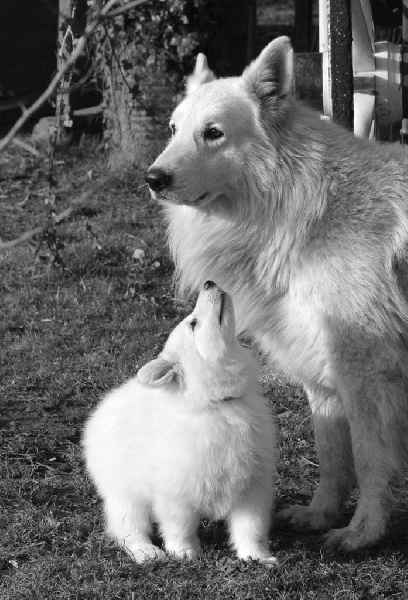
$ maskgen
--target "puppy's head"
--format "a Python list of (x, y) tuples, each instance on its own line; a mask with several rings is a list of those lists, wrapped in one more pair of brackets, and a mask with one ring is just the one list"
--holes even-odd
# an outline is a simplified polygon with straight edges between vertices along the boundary
[(179, 324), (170, 335), (161, 354), (138, 371), (138, 379), (144, 385), (156, 387), (166, 387), (175, 391), (183, 389), (202, 399), (207, 398), (218, 400), (226, 396), (239, 396), (247, 382), (246, 369), (250, 361), (246, 353), (236, 340), (234, 312), (231, 297), (211, 281), (206, 281), (201, 290), (194, 311)]

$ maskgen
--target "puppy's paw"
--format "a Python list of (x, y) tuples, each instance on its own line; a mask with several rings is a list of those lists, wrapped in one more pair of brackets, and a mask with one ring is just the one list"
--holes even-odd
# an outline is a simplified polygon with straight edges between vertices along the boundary
[(156, 546), (152, 544), (140, 544), (128, 545), (122, 544), (122, 547), (131, 559), (132, 558), (136, 563), (141, 564), (150, 560), (164, 560), (166, 557), (166, 553), (162, 550)]
[(260, 564), (261, 564), (267, 568), (271, 569), (279, 566), (279, 564), (277, 560), (274, 556), (270, 556), (268, 557), (259, 559)]
[(190, 560), (194, 560), (200, 553), (200, 551), (195, 548), (187, 547), (183, 548), (172, 549), (166, 548), (167, 552), (172, 556), (176, 558), (178, 558)]
[(327, 511), (318, 511), (309, 507), (298, 505), (291, 506), (288, 506), (278, 511), (277, 518), (280, 520), (288, 522), (294, 529), (301, 530), (312, 530), (323, 531), (329, 529), (336, 523), (338, 516), (337, 514)]
[(269, 550), (261, 546), (257, 547), (249, 548), (237, 550), (237, 555), (240, 560), (247, 562), (252, 560), (257, 561), (261, 564), (268, 568), (272, 568), (278, 566), (278, 560), (273, 556), (271, 556)]
[(200, 545), (198, 538), (194, 538), (184, 542), (179, 541), (175, 543), (168, 542), (167, 540), (165, 545), (167, 553), (177, 558), (191, 560), (195, 559), (199, 555), (201, 550)]

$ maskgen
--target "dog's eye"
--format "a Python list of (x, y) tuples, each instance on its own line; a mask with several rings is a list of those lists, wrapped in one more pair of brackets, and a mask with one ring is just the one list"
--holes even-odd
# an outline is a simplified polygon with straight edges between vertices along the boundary
[(174, 123), (172, 121), (169, 125), (170, 131), (171, 131), (171, 135), (174, 136), (176, 132), (176, 127)]
[(224, 134), (221, 130), (216, 127), (208, 127), (204, 132), (204, 139), (207, 140), (215, 140), (219, 139), (224, 136)]
[(192, 330), (193, 332), (197, 324), (197, 319), (195, 318), (190, 321), (190, 326)]

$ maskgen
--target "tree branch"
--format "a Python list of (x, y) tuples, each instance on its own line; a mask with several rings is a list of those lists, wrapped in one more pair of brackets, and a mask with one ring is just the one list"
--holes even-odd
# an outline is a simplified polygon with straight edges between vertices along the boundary
[[(87, 25), (84, 33), (78, 41), (72, 53), (61, 69), (57, 73), (49, 85), (43, 93), (23, 114), (4, 138), (0, 142), (0, 151), (4, 150), (12, 141), (15, 136), (30, 118), (51, 96), (57, 87), (59, 83), (78, 58), (85, 50), (87, 41), (94, 32), (101, 20), (107, 16), (112, 6), (118, 2), (118, 0), (109, 0), (105, 6), (100, 11), (91, 23)], [(140, 5), (148, 0), (137, 0)], [(134, 2), (129, 2), (127, 6), (131, 5), (135, 5)]]
[[(96, 192), (106, 186), (110, 181), (115, 179), (115, 175), (109, 175), (101, 179), (101, 180), (89, 189), (85, 191), (79, 196), (73, 199), (69, 207), (55, 216), (54, 224), (58, 224), (62, 221), (70, 216), (75, 210), (77, 206), (83, 203)], [(0, 251), (7, 250), (12, 248), (31, 239), (36, 236), (41, 234), (45, 231), (47, 226), (40, 226), (25, 232), (15, 239), (8, 241), (2, 241), (0, 238)]]
[(35, 156), (38, 157), (40, 156), (40, 152), (35, 149), (35, 148), (23, 141), (17, 138), (16, 138), (12, 140), (13, 144), (22, 148), (29, 152)]
[(123, 6), (119, 8), (115, 9), (112, 10), (105, 15), (106, 18), (108, 18), (116, 16), (121, 14), (133, 8), (142, 4), (146, 3), (148, 0), (133, 0), (129, 2), (128, 2)]

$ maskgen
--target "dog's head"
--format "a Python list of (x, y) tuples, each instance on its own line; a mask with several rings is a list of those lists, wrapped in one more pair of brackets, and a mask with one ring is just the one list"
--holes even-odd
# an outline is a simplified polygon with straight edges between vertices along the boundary
[(175, 391), (185, 389), (200, 400), (219, 400), (228, 396), (238, 397), (248, 385), (248, 370), (253, 370), (254, 362), (236, 340), (234, 312), (231, 297), (212, 282), (208, 280), (201, 289), (194, 311), (179, 324), (171, 333), (161, 354), (138, 371), (138, 380), (145, 385), (155, 387), (166, 387)]
[(265, 147), (271, 152), (269, 138), (265, 131), (275, 130), (277, 136), (285, 114), (292, 86), (292, 49), (288, 38), (282, 37), (270, 43), (255, 61), (251, 63), (240, 77), (217, 79), (208, 66), (203, 54), (198, 55), (195, 70), (187, 82), (185, 98), (175, 110), (170, 121), (172, 137), (167, 147), (146, 172), (146, 180), (154, 198), (167, 202), (205, 208), (222, 203), (234, 203), (237, 191), (248, 185), (242, 177), (244, 167), (257, 161), (260, 169), (260, 148)]

